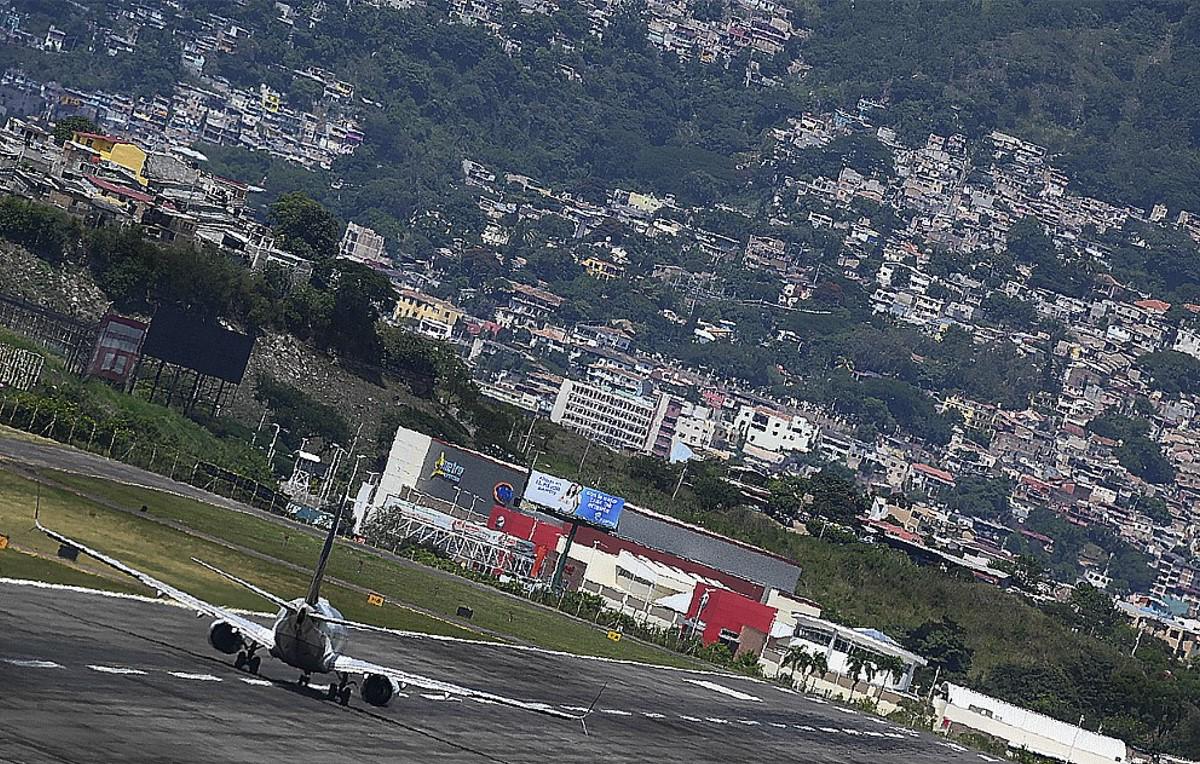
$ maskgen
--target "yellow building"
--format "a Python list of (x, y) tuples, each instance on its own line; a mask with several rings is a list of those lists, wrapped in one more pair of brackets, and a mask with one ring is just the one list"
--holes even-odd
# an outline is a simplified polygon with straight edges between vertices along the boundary
[(621, 277), (624, 272), (624, 267), (620, 265), (595, 256), (591, 256), (583, 260), (581, 264), (589, 276), (602, 280), (612, 280)]
[(399, 291), (393, 316), (396, 323), (409, 322), (416, 323), (419, 329), (424, 333), (443, 338), (449, 338), (455, 325), (465, 313), (450, 303), (414, 290), (403, 289)]
[(145, 151), (136, 145), (116, 137), (86, 132), (75, 132), (72, 137), (72, 141), (97, 152), (101, 160), (117, 165), (130, 171), (140, 185), (145, 186), (148, 182), (143, 172), (147, 156)]

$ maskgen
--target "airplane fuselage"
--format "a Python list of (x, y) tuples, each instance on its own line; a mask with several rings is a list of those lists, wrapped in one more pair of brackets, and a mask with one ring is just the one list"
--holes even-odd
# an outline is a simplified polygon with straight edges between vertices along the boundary
[(320, 598), (315, 606), (299, 599), (289, 603), (290, 608), (282, 608), (274, 624), (274, 645), (270, 651), (273, 656), (287, 664), (308, 673), (329, 673), (346, 640), (345, 630), (342, 626), (329, 623), (309, 616), (313, 614), (341, 620), (342, 616), (325, 598)]

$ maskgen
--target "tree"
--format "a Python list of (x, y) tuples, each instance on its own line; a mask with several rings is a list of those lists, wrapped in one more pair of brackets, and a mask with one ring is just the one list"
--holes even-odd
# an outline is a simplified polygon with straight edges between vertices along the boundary
[(879, 686), (877, 697), (881, 698), (888, 681), (897, 682), (902, 679), (907, 670), (906, 664), (897, 656), (887, 655), (877, 657), (875, 661), (878, 672), (883, 675), (884, 679)]
[(819, 652), (812, 655), (812, 659), (808, 668), (808, 672), (812, 678), (810, 686), (815, 686), (816, 681), (824, 677), (829, 671), (827, 654)]
[(789, 669), (789, 684), (794, 684), (794, 674), (798, 668), (802, 675), (807, 675), (813, 664), (813, 656), (807, 649), (802, 646), (795, 646), (788, 649), (781, 662), (781, 667)]
[(997, 566), (1011, 575), (1013, 583), (1020, 589), (1027, 592), (1036, 593), (1044, 575), (1044, 568), (1038, 558), (1030, 554), (1020, 554), (1014, 559), (1001, 561)]
[(860, 681), (865, 678), (869, 685), (876, 673), (876, 665), (868, 654), (861, 650), (853, 649), (847, 657), (847, 674), (853, 681), (849, 700), (853, 700), (854, 694)]
[(940, 670), (943, 675), (951, 677), (965, 677), (971, 666), (974, 650), (969, 646), (965, 629), (956, 622), (947, 618), (926, 621), (907, 635), (903, 642), (905, 648), (926, 658), (931, 668)]
[(311, 261), (333, 258), (336, 254), (342, 228), (341, 223), (320, 204), (301, 192), (292, 192), (282, 196), (269, 207), (268, 219), (281, 247), (290, 252)]
[(1093, 636), (1109, 637), (1120, 620), (1120, 616), (1114, 606), (1112, 597), (1103, 590), (1082, 582), (1074, 588), (1067, 605), (1067, 617), (1070, 625)]
[(58, 120), (55, 124), (53, 131), (54, 140), (61, 145), (66, 143), (77, 132), (94, 132), (98, 129), (96, 124), (87, 117), (79, 116), (71, 116)]

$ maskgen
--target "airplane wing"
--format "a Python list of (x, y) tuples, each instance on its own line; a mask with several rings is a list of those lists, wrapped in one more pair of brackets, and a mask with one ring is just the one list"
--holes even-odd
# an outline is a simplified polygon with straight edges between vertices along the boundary
[[(35, 524), (38, 529), (60, 544), (73, 548), (103, 563), (134, 578), (161, 595), (176, 601), (198, 612), (229, 623), (246, 639), (255, 643), (268, 650), (274, 646), (274, 635), (271, 629), (231, 611), (204, 601), (128, 565), (114, 558), (44, 526), (40, 521), (40, 507), (35, 512)], [(200, 563), (211, 569), (207, 564)]]
[(449, 697), (474, 699), (483, 703), (501, 705), (558, 718), (583, 722), (591, 712), (599, 698), (599, 693), (588, 709), (580, 709), (578, 713), (572, 713), (542, 702), (520, 700), (461, 686), (456, 684), (431, 678), (347, 656), (341, 654), (335, 661), (333, 667), (335, 671), (367, 675), (376, 674), (387, 676), (402, 687), (409, 686), (444, 694)]

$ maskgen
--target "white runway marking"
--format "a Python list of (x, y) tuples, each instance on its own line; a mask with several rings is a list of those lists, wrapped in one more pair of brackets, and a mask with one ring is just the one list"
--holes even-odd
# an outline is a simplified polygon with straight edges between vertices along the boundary
[(60, 664), (51, 661), (35, 659), (11, 659), (5, 658), (3, 662), (22, 668), (33, 668), (52, 669), (63, 668)]
[(565, 710), (575, 713), (586, 713), (589, 709), (585, 707), (566, 705), (560, 706)]
[(741, 700), (757, 702), (761, 702), (761, 699), (755, 696), (725, 687), (719, 684), (705, 680), (693, 679), (683, 679), (684, 682), (698, 686), (722, 694)]
[(759, 726), (761, 722), (754, 720), (741, 719), (737, 720), (739, 724), (747, 726)]
[(827, 701), (814, 697), (807, 697), (806, 699), (817, 704), (826, 705)]
[(258, 686), (272, 686), (272, 682), (266, 680), (243, 677), (239, 680), (249, 685)]
[(654, 712), (642, 712), (642, 715), (647, 718), (656, 719), (662, 719), (666, 717), (662, 714)]
[(862, 734), (860, 731), (850, 728), (843, 728), (842, 731), (846, 733), (851, 735), (858, 736)]
[(814, 732), (817, 730), (813, 727), (808, 725), (794, 724), (793, 726), (797, 729), (804, 731), (810, 732)]
[(795, 690), (782, 687), (775, 687), (775, 689), (782, 693), (793, 695), (798, 695), (799, 693)]
[(680, 715), (679, 718), (684, 721), (698, 723), (702, 722), (703, 720), (699, 718), (691, 716), (685, 715)]
[(176, 672), (172, 671), (167, 673), (171, 676), (182, 679), (196, 681), (207, 681), (218, 682), (223, 681), (218, 677), (209, 674), (200, 674), (184, 672)]
[(820, 731), (827, 733), (837, 733), (838, 731), (837, 729), (828, 727), (819, 727)]
[(993, 758), (984, 754), (978, 754), (979, 758), (985, 761), (990, 762), (997, 762), (1001, 760)]
[(632, 716), (633, 714), (628, 711), (617, 709), (600, 709), (601, 713), (618, 716)]
[(116, 666), (94, 665), (88, 665), (88, 669), (101, 673), (121, 675), (147, 675), (145, 671), (138, 669)]
[(850, 715), (859, 715), (857, 711), (839, 706), (835, 706), (836, 709)]
[(728, 720), (720, 718), (712, 717), (707, 717), (706, 720), (711, 723), (722, 725), (726, 725), (729, 724)]

